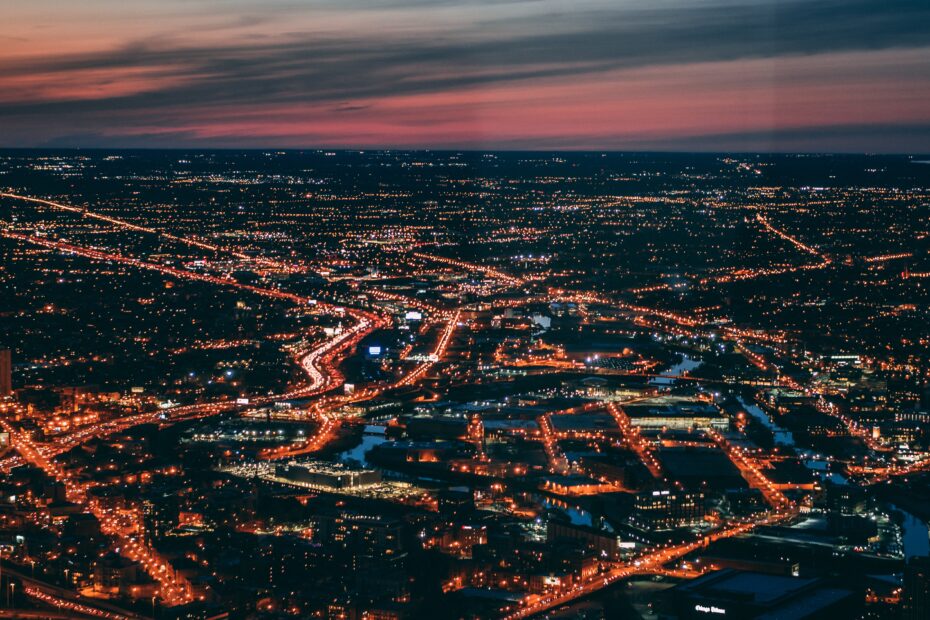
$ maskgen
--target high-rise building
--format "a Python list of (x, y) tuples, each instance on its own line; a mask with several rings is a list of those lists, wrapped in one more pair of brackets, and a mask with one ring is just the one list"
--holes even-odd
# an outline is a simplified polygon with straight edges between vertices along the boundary
[(0, 349), (0, 397), (5, 397), (12, 394), (12, 357), (10, 349)]
[(923, 620), (930, 617), (930, 557), (925, 556), (911, 558), (907, 563), (904, 573), (902, 608), (902, 620)]

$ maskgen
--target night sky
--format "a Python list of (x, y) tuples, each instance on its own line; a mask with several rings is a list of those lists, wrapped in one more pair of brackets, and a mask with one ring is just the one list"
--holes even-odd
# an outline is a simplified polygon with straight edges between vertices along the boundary
[(181, 147), (571, 149), (929, 152), (930, 146), (930, 3), (926, 0), (650, 0), (460, 0), (6, 0), (0, 32), (0, 147)]

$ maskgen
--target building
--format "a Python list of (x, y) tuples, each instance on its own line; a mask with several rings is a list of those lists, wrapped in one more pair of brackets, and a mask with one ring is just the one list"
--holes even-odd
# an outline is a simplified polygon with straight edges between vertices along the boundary
[(477, 545), (487, 544), (488, 538), (487, 525), (479, 525), (463, 524), (450, 527), (443, 531), (437, 542), (440, 550), (445, 553), (471, 559), (473, 548)]
[(662, 490), (656, 490), (637, 494), (634, 503), (634, 509), (630, 519), (630, 524), (641, 530), (650, 532), (668, 530), (700, 524), (706, 514), (705, 499), (704, 493), (698, 492)]
[(695, 402), (660, 405), (635, 405), (624, 407), (625, 412), (629, 418), (632, 425), (646, 430), (670, 429), (677, 430), (688, 430), (694, 428), (705, 429), (709, 428), (719, 431), (725, 431), (729, 428), (730, 420), (718, 408), (711, 404)]
[(794, 620), (833, 618), (855, 618), (862, 605), (853, 591), (833, 586), (820, 579), (809, 579), (748, 572), (727, 569), (714, 572), (674, 587), (666, 593), (667, 611), (659, 617), (687, 620), (704, 620), (714, 618), (735, 620), (790, 618)]
[(547, 523), (547, 543), (555, 543), (566, 541), (570, 541), (595, 552), (597, 558), (603, 558), (614, 561), (620, 559), (622, 544), (620, 537), (616, 534), (591, 527), (564, 522), (553, 519), (549, 519)]
[(922, 620), (930, 617), (930, 556), (912, 557), (905, 566), (902, 602), (902, 620)]
[(581, 496), (615, 492), (620, 490), (617, 486), (582, 475), (573, 474), (569, 475), (553, 475), (542, 478), (541, 489), (560, 495)]
[(553, 431), (559, 438), (594, 438), (620, 434), (620, 430), (615, 419), (612, 415), (605, 413), (573, 414), (555, 414), (549, 416), (549, 421)]
[(0, 349), (0, 397), (9, 397), (12, 393), (12, 357), (10, 349)]
[(476, 508), (474, 493), (470, 488), (462, 486), (458, 486), (445, 489), (441, 489), (437, 494), (437, 499), (439, 514), (448, 517), (460, 517), (472, 513)]
[(314, 541), (341, 550), (340, 557), (355, 574), (356, 579), (367, 591), (392, 598), (402, 595), (407, 585), (407, 577), (404, 571), (407, 555), (404, 545), (404, 523), (400, 520), (379, 515), (343, 512), (316, 517)]
[(361, 487), (381, 483), (381, 474), (376, 470), (354, 469), (335, 463), (292, 463), (275, 466), (275, 476), (315, 488), (326, 489), (345, 489)]
[(94, 564), (94, 591), (108, 592), (127, 591), (132, 584), (137, 582), (139, 575), (139, 564), (127, 558), (122, 557), (115, 553), (109, 552), (102, 557)]

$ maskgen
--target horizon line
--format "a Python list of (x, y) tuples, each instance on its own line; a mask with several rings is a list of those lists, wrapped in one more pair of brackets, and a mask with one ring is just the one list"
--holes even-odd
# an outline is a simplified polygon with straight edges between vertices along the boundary
[(121, 146), (117, 147), (99, 146), (0, 146), (0, 152), (15, 151), (51, 151), (56, 152), (79, 151), (168, 152), (177, 151), (200, 152), (257, 152), (274, 151), (284, 153), (323, 152), (352, 153), (380, 152), (387, 153), (531, 153), (597, 154), (606, 155), (629, 154), (700, 155), (769, 155), (800, 156), (876, 156), (899, 157), (930, 157), (930, 152), (870, 151), (839, 150), (835, 151), (813, 150), (697, 150), (651, 149), (527, 148), (490, 148), (484, 149), (443, 147), (439, 148), (423, 147), (354, 147), (348, 146), (330, 147), (222, 146), (212, 147), (194, 146)]

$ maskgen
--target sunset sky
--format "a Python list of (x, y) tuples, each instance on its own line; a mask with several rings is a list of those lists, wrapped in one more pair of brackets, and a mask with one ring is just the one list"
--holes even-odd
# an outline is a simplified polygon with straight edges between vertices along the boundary
[(926, 0), (559, 0), (5, 0), (0, 35), (0, 147), (411, 147), (422, 148), (929, 152), (930, 148), (930, 3)]

